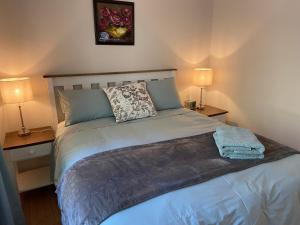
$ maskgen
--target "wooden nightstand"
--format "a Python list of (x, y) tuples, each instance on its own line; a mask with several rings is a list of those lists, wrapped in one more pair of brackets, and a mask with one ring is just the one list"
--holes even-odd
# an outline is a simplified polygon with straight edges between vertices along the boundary
[[(4, 148), (4, 152), (8, 162), (11, 168), (16, 175), (16, 180), (18, 188), (20, 193), (49, 185), (52, 183), (50, 177), (50, 156), (52, 151), (53, 143), (55, 137), (54, 132), (51, 127), (41, 127), (43, 128), (32, 129), (32, 134), (28, 136), (23, 137), (19, 137), (17, 132), (7, 133), (5, 137)], [(30, 166), (31, 162), (41, 160), (46, 161), (46, 166), (44, 162), (41, 167), (25, 170), (20, 168), (27, 164)]]
[(203, 110), (197, 109), (196, 111), (200, 113), (209, 117), (211, 117), (225, 123), (226, 121), (226, 115), (228, 112), (228, 111), (211, 106), (208, 105), (207, 104)]

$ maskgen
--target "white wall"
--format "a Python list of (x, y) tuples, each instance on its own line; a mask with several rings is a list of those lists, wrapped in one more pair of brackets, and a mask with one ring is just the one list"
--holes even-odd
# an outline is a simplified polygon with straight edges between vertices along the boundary
[(4, 138), (4, 125), (3, 127), (4, 123), (3, 110), (3, 108), (1, 104), (0, 105), (0, 145), (2, 145)]
[[(16, 38), (15, 31), (14, 27), (16, 27), (16, 21), (11, 18), (14, 6), (14, 2), (6, 0), (7, 1), (0, 1), (0, 75), (5, 74), (13, 73), (13, 69), (14, 59), (13, 53), (17, 48)], [(4, 116), (2, 102), (0, 96), (0, 146), (3, 142), (3, 138), (5, 131)]]
[[(51, 124), (51, 113), (47, 91), (47, 84), (42, 75), (50, 73), (71, 73), (176, 67), (180, 69), (177, 83), (183, 99), (193, 92), (190, 87), (190, 69), (196, 66), (207, 66), (209, 53), (211, 52), (210, 62), (216, 71), (215, 85), (209, 92), (207, 103), (225, 108), (230, 111), (229, 119), (254, 130), (259, 133), (300, 149), (300, 143), (297, 139), (297, 135), (300, 131), (300, 103), (298, 99), (300, 90), (298, 86), (300, 80), (298, 64), (300, 53), (300, 31), (298, 27), (300, 2), (296, 0), (268, 0), (264, 1), (254, 0), (243, 1), (237, 0), (189, 0), (185, 1), (179, 0), (136, 0), (136, 46), (95, 46), (94, 41), (94, 27), (92, 1), (72, 0), (28, 0), (24, 1), (14, 0), (0, 1), (0, 77), (27, 75), (32, 77), (35, 101), (23, 105), (25, 120), (29, 127), (36, 127)], [(0, 122), (5, 115), (5, 124), (1, 123), (0, 130), (10, 131), (18, 129), (20, 123), (16, 105), (9, 105), (0, 115)]]
[(215, 87), (209, 92), (209, 102), (218, 106), (226, 108), (230, 111), (230, 120), (237, 122), (242, 126), (250, 127), (257, 132), (287, 145), (300, 149), (300, 103), (299, 99), (300, 93), (300, 66), (299, 62), (300, 56), (300, 31), (299, 27), (300, 15), (300, 0), (250, 0), (246, 1), (234, 0), (214, 0), (214, 6), (212, 36), (211, 63), (216, 70)]
[[(202, 65), (207, 67), (209, 54), (212, 11), (212, 0), (189, 0), (185, 1), (179, 0), (135, 0), (136, 36), (136, 46), (96, 46), (94, 38), (94, 26), (92, 1), (72, 0), (30, 0), (22, 1), (12, 0), (10, 4), (15, 4), (12, 8), (19, 9), (4, 19), (10, 18), (16, 22), (8, 27), (13, 27), (18, 48), (16, 49), (11, 48), (3, 53), (4, 57), (9, 54), (13, 55), (8, 63), (13, 66), (1, 71), (4, 76), (27, 75), (33, 78), (35, 101), (24, 105), (24, 116), (29, 127), (51, 124), (51, 114), (47, 92), (47, 85), (45, 80), (41, 79), (42, 75), (52, 73), (71, 73), (92, 72), (166, 68), (172, 67), (179, 68), (178, 87), (184, 99), (190, 93), (190, 71), (193, 67)], [(4, 108), (7, 121), (5, 130), (15, 130), (19, 126), (17, 110), (15, 106), (9, 106)]]

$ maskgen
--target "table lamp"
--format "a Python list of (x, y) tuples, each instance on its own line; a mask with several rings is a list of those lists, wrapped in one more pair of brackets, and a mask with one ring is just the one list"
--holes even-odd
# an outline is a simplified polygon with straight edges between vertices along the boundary
[(22, 126), (18, 133), (20, 137), (21, 136), (26, 136), (31, 134), (31, 131), (29, 130), (25, 127), (23, 117), (21, 103), (23, 103), (32, 100), (33, 96), (29, 78), (25, 77), (21, 77), (23, 78), (14, 78), (0, 79), (0, 86), (3, 103), (8, 104), (18, 104), (19, 111), (20, 115), (21, 124)]
[(194, 74), (193, 81), (194, 85), (195, 85), (201, 88), (200, 96), (200, 100), (199, 109), (202, 110), (206, 107), (203, 104), (203, 90), (204, 88), (212, 85), (213, 79), (213, 70), (210, 68), (195, 68), (194, 71), (195, 72)]

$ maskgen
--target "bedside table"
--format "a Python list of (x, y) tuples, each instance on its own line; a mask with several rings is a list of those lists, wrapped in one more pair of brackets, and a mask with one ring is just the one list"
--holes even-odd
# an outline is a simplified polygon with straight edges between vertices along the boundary
[(211, 106), (208, 105), (207, 104), (203, 110), (197, 109), (195, 110), (198, 112), (209, 117), (211, 117), (220, 121), (221, 122), (225, 123), (226, 121), (226, 115), (228, 112), (228, 111)]
[(3, 149), (7, 159), (12, 171), (16, 175), (15, 177), (19, 192), (23, 192), (46, 186), (50, 185), (52, 183), (50, 177), (50, 159), (47, 159), (47, 166), (43, 165), (42, 167), (21, 171), (20, 167), (22, 163), (26, 163), (30, 166), (30, 160), (34, 160), (36, 161), (46, 156), (50, 156), (52, 152), (53, 142), (55, 138), (54, 132), (51, 127), (41, 127), (43, 128), (31, 129), (32, 133), (31, 135), (23, 137), (18, 136), (18, 132), (10, 132), (5, 135), (5, 140)]

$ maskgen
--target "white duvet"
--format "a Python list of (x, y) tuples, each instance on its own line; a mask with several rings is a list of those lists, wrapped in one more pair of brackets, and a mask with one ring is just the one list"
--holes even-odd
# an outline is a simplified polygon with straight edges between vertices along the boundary
[[(262, 165), (243, 171), (226, 175), (200, 184), (165, 194), (115, 214), (100, 225), (205, 225), (211, 224), (234, 225), (242, 224), (247, 225), (300, 225), (300, 155), (295, 155), (279, 161)], [(121, 125), (116, 125), (111, 118), (84, 123), (65, 128), (59, 127), (58, 134), (55, 175), (56, 181), (59, 181), (60, 176), (71, 166), (80, 159), (98, 152), (133, 145), (150, 143), (158, 141), (199, 134), (214, 130), (220, 123), (190, 111), (181, 109), (162, 112), (158, 117), (126, 123)]]

